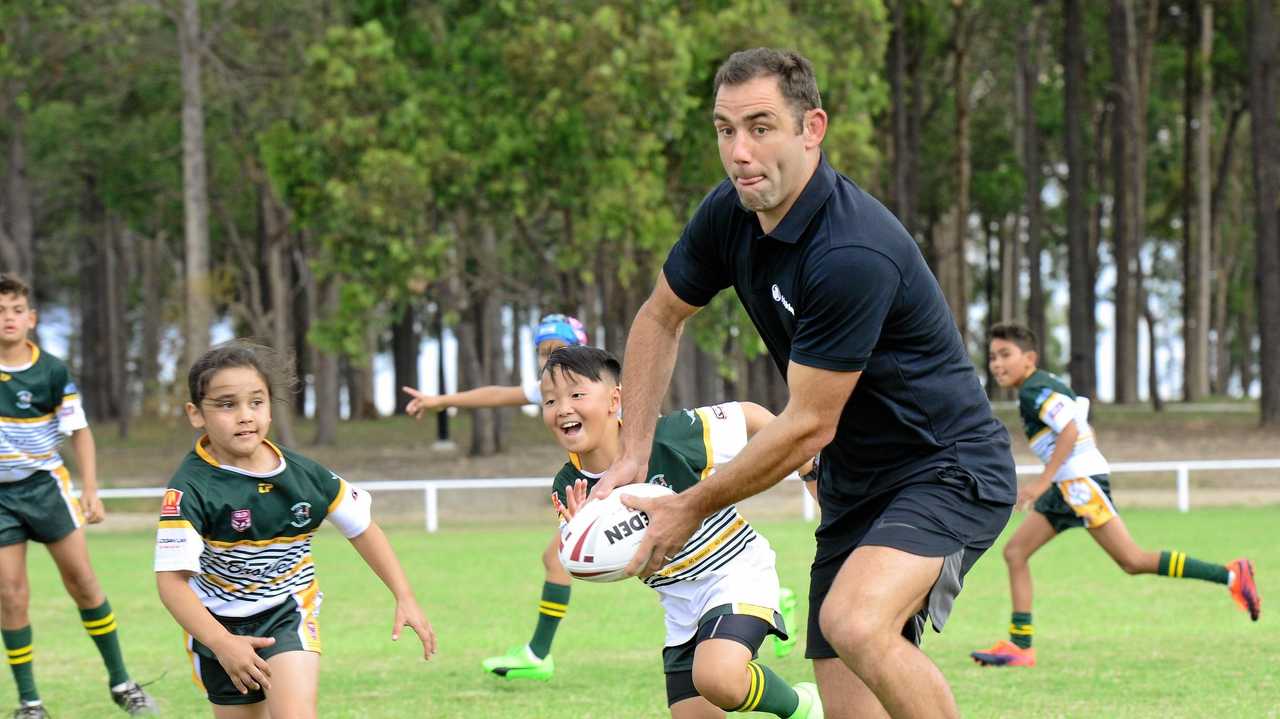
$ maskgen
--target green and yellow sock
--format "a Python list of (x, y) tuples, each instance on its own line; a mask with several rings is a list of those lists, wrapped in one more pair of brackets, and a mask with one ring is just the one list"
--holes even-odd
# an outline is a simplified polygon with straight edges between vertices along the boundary
[(129, 681), (129, 676), (120, 650), (116, 620), (108, 601), (104, 599), (103, 603), (95, 608), (80, 610), (82, 624), (96, 645), (109, 674), (109, 685), (114, 687)]
[(799, 704), (799, 698), (794, 688), (768, 667), (751, 660), (747, 665), (750, 680), (748, 692), (743, 702), (730, 710), (736, 712), (758, 712), (771, 713), (779, 717), (790, 717), (796, 710)]
[(1011, 616), (1011, 621), (1009, 631), (1011, 642), (1020, 648), (1027, 649), (1031, 647), (1033, 638), (1034, 629), (1032, 623), (1032, 616), (1030, 612), (1013, 612)]
[(1157, 574), (1174, 578), (1189, 578), (1203, 580), (1225, 585), (1229, 583), (1229, 570), (1225, 565), (1215, 564), (1188, 557), (1185, 553), (1174, 551), (1161, 551)]
[(529, 643), (530, 650), (539, 658), (545, 658), (550, 652), (551, 646), (560, 621), (566, 615), (571, 591), (570, 586), (548, 582), (544, 582), (539, 607), (539, 616), (533, 637)]
[(25, 704), (41, 701), (35, 683), (33, 668), (33, 636), (32, 629), (30, 625), (17, 629), (0, 629), (7, 654), (8, 662), (18, 688), (20, 701)]

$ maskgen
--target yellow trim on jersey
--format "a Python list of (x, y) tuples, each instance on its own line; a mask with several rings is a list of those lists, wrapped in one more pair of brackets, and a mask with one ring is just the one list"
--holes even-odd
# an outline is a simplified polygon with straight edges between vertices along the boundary
[[(205, 449), (205, 445), (211, 441), (208, 434), (204, 434), (196, 440), (195, 446), (195, 450), (198, 456), (209, 464), (215, 467), (221, 468), (223, 466)], [(281, 450), (269, 440), (264, 437), (263, 442), (276, 454), (278, 458), (283, 459), (283, 454)]]
[(669, 577), (699, 562), (727, 541), (746, 525), (746, 520), (740, 516), (727, 527), (713, 540), (705, 545), (695, 553), (675, 564), (669, 565), (656, 572), (657, 576)]
[(338, 491), (333, 500), (329, 504), (327, 508), (327, 514), (332, 514), (341, 501), (346, 491), (346, 481), (339, 477), (339, 486)]
[(56, 450), (45, 453), (34, 454), (22, 452), (11, 454), (0, 454), (0, 460), (19, 459), (47, 459), (56, 456), (57, 452)]
[(580, 470), (582, 469), (581, 465), (581, 461), (579, 455), (573, 452), (569, 452), (568, 455), (570, 463), (574, 466), (575, 469)]
[(0, 417), (0, 424), (28, 424), (46, 422), (55, 419), (55, 413), (49, 413), (36, 417), (23, 418), (15, 417)]
[(58, 480), (63, 498), (72, 514), (77, 528), (84, 525), (85, 521), (83, 510), (78, 499), (74, 494), (70, 475), (65, 465), (61, 465), (50, 471)]
[(193, 525), (188, 520), (182, 519), (173, 519), (171, 520), (160, 520), (158, 524), (159, 528), (166, 529), (194, 529)]
[(183, 630), (184, 648), (188, 656), (192, 669), (192, 678), (193, 682), (201, 692), (207, 694), (207, 690), (200, 677), (197, 664), (197, 656), (193, 649), (193, 639), (191, 635)]
[(315, 531), (289, 537), (281, 537), (259, 540), (239, 540), (232, 542), (227, 542), (209, 539), (205, 539), (206, 544), (216, 547), (223, 548), (228, 548), (242, 546), (268, 546), (276, 544), (292, 544), (307, 540), (314, 534)]
[(1045, 436), (1052, 433), (1054, 431), (1051, 428), (1047, 426), (1039, 432), (1038, 432), (1029, 439), (1029, 443), (1033, 445), (1039, 441)]
[(714, 466), (714, 452), (711, 440), (710, 427), (710, 422), (708, 417), (702, 409), (698, 408), (695, 413), (702, 423), (703, 437), (703, 442), (706, 454), (706, 461), (703, 469), (698, 480), (705, 480), (710, 474)]

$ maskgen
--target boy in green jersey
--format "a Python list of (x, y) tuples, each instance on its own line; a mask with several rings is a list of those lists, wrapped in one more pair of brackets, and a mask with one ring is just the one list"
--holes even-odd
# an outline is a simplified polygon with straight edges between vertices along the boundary
[[(681, 550), (660, 570), (642, 581), (657, 591), (665, 612), (666, 636), (663, 659), (668, 705), (673, 719), (699, 719), (724, 716), (724, 711), (759, 712), (797, 719), (821, 719), (824, 711), (815, 685), (805, 682), (792, 686), (754, 658), (766, 635), (784, 636), (790, 631), (779, 612), (779, 590), (774, 551), (732, 505), (708, 517)], [(591, 347), (570, 347), (554, 351), (542, 371), (543, 421), (571, 458), (553, 480), (553, 502), (566, 522), (586, 501), (587, 494), (621, 452), (619, 362), (607, 352)], [(648, 470), (649, 482), (680, 492), (691, 488), (737, 454), (753, 434), (774, 418), (766, 409), (748, 402), (732, 402), (669, 414), (658, 421)]]
[[(32, 631), (28, 617), (29, 589), (26, 567), (27, 541), (44, 543), (58, 568), (68, 593), (79, 608), (82, 624), (98, 649), (107, 668), (111, 699), (132, 716), (155, 713), (155, 702), (129, 677), (119, 645), (117, 620), (90, 563), (83, 525), (101, 523), (106, 516), (97, 492), (95, 446), (76, 386), (62, 361), (28, 341), (27, 334), (37, 324), (36, 310), (30, 306), (28, 287), (13, 275), (0, 275), (0, 627), (10, 668), (17, 683), (21, 705), (13, 715), (21, 719), (37, 719), (48, 716), (35, 685)], [(73, 493), (70, 476), (57, 449), (68, 436), (84, 488), (78, 501)]]
[(985, 666), (1034, 666), (1031, 575), (1028, 560), (1036, 551), (1066, 529), (1083, 526), (1116, 563), (1128, 574), (1155, 574), (1177, 578), (1192, 578), (1227, 585), (1235, 602), (1257, 622), (1261, 609), (1261, 597), (1254, 578), (1253, 563), (1241, 558), (1224, 565), (1201, 561), (1176, 551), (1148, 552), (1135, 543), (1111, 502), (1107, 462), (1098, 449), (1092, 429), (1087, 421), (1088, 403), (1060, 379), (1038, 368), (1038, 338), (1028, 328), (1011, 322), (992, 327), (989, 361), (993, 376), (1000, 386), (1017, 388), (1020, 411), (1030, 446), (1045, 465), (1040, 478), (1019, 491), (1018, 506), (1032, 505), (1028, 515), (1005, 546), (1004, 555), (1009, 571), (1013, 609), (1008, 640), (1002, 640), (987, 649), (970, 653), (973, 660)]

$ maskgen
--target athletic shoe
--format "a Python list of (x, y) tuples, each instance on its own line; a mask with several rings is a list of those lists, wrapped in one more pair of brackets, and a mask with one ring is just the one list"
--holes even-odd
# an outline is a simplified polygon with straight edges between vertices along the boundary
[(796, 611), (797, 601), (793, 591), (785, 587), (781, 587), (779, 591), (779, 606), (784, 625), (790, 637), (785, 640), (773, 634), (773, 643), (775, 656), (781, 658), (790, 654), (794, 649), (798, 640), (798, 626), (796, 622)]
[(1260, 618), (1262, 598), (1256, 584), (1253, 564), (1249, 559), (1241, 558), (1228, 563), (1228, 569), (1235, 575), (1229, 587), (1231, 595), (1240, 608), (1248, 612), (1252, 620), (1256, 621)]
[(793, 686), (799, 698), (798, 708), (786, 719), (824, 719), (824, 712), (819, 692), (815, 684), (810, 682), (802, 682)]
[(14, 711), (12, 715), (13, 719), (50, 719), (50, 715), (45, 709), (43, 704), (24, 704)]
[(1034, 647), (1023, 649), (1007, 640), (1000, 640), (990, 648), (982, 651), (971, 652), (971, 656), (975, 662), (984, 666), (1017, 666), (1034, 667), (1036, 662)]
[(496, 675), (512, 679), (531, 679), (545, 681), (550, 679), (554, 671), (554, 663), (551, 654), (539, 659), (526, 644), (513, 648), (506, 655), (487, 658), (481, 663), (485, 670)]
[(132, 716), (158, 715), (158, 708), (153, 698), (148, 695), (135, 681), (129, 680), (120, 691), (111, 688), (111, 695), (115, 704)]

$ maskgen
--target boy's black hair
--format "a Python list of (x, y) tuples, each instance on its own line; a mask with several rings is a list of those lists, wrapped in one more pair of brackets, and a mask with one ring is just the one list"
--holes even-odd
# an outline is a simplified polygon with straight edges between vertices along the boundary
[(188, 386), (191, 403), (198, 407), (205, 396), (212, 377), (220, 370), (230, 368), (250, 368), (258, 373), (267, 387), (270, 398), (282, 398), (287, 394), (291, 394), (297, 382), (291, 359), (271, 348), (245, 340), (237, 339), (217, 345), (204, 353), (191, 367), (188, 374)]
[(573, 374), (597, 382), (604, 381), (606, 377), (616, 385), (621, 380), (621, 364), (615, 356), (605, 350), (590, 346), (578, 345), (558, 348), (551, 353), (539, 376), (559, 370), (562, 375)]
[(1039, 342), (1035, 333), (1028, 327), (1016, 322), (1005, 322), (994, 325), (991, 329), (990, 334), (991, 339), (1001, 339), (1015, 344), (1024, 352), (1039, 350)]
[(24, 282), (15, 274), (6, 272), (7, 273), (0, 273), (0, 295), (13, 295), (19, 297), (29, 298), (30, 294), (29, 286)]

